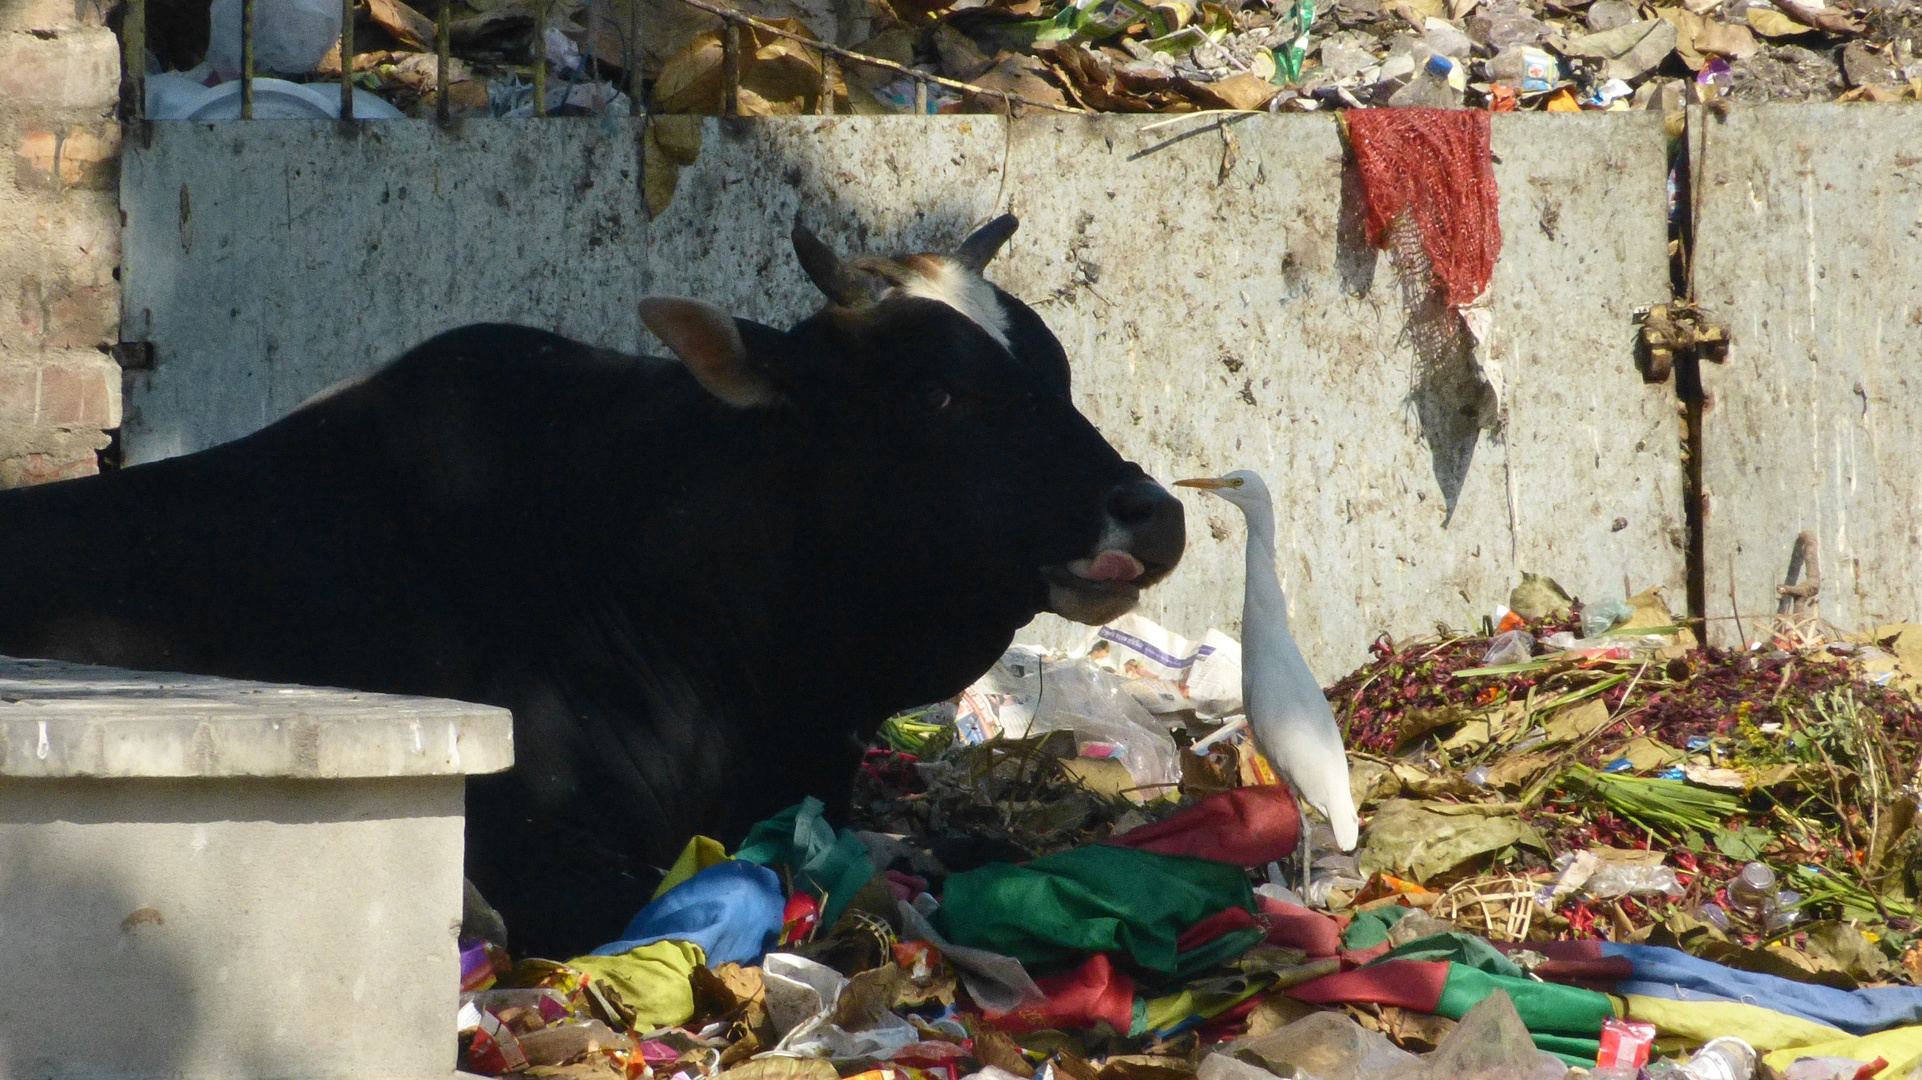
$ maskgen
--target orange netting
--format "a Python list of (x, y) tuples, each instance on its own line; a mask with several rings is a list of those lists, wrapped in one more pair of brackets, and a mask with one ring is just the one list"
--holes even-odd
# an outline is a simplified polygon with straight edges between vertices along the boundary
[(1358, 165), (1366, 207), (1367, 242), (1379, 248), (1396, 242), (1394, 223), (1406, 213), (1419, 229), (1420, 245), (1448, 308), (1459, 308), (1473, 302), (1487, 286), (1501, 246), (1497, 193), (1490, 158), (1490, 114), (1479, 110), (1382, 108), (1352, 110), (1346, 114), (1349, 142)]

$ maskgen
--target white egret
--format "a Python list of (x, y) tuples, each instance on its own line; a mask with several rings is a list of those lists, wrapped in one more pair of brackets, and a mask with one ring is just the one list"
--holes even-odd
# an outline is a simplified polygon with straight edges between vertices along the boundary
[(1305, 800), (1325, 815), (1342, 850), (1352, 850), (1357, 844), (1359, 824), (1349, 785), (1348, 763), (1340, 731), (1322, 690), (1289, 632), (1287, 603), (1276, 572), (1275, 517), (1269, 492), (1260, 475), (1241, 469), (1222, 477), (1176, 481), (1177, 485), (1207, 490), (1240, 507), (1247, 521), (1246, 566), (1242, 630), (1243, 702), (1254, 745)]

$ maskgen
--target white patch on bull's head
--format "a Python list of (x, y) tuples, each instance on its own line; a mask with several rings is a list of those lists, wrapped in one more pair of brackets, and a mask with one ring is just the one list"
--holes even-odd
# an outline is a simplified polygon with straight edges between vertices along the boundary
[(981, 277), (951, 259), (940, 256), (916, 256), (904, 261), (912, 271), (898, 286), (905, 295), (938, 301), (957, 311), (978, 325), (1005, 348), (1010, 347), (1007, 316), (993, 287)]

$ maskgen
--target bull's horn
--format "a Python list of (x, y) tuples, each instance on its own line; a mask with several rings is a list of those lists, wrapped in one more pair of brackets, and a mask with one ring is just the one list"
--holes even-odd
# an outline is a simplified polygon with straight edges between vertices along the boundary
[(955, 261), (978, 274), (982, 272), (988, 263), (1018, 228), (1018, 218), (1012, 214), (1005, 214), (982, 226), (965, 239), (953, 256)]
[(791, 235), (792, 242), (798, 259), (804, 271), (813, 283), (832, 301), (843, 304), (851, 302), (857, 292), (838, 255), (796, 218)]

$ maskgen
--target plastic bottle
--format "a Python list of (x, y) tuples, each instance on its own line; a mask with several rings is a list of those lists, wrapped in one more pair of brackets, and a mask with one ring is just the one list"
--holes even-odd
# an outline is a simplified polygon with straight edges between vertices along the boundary
[(1754, 1074), (1756, 1059), (1755, 1049), (1743, 1040), (1732, 1037), (1720, 1037), (1710, 1041), (1689, 1060), (1687, 1067), (1694, 1080), (1751, 1080)]
[(1392, 108), (1462, 108), (1467, 73), (1460, 62), (1434, 53), (1416, 71), (1407, 84), (1393, 94), (1388, 102)]
[(1731, 924), (1727, 914), (1719, 904), (1711, 902), (1702, 904), (1697, 910), (1696, 916), (1701, 922), (1711, 925), (1726, 933), (1730, 928)]
[(1727, 886), (1727, 896), (1730, 909), (1750, 919), (1760, 918), (1773, 907), (1778, 889), (1777, 877), (1770, 868), (1758, 862), (1749, 862)]
[(1768, 933), (1774, 934), (1793, 926), (1800, 918), (1801, 912), (1795, 908), (1805, 899), (1799, 892), (1788, 889), (1781, 889), (1774, 898), (1771, 909), (1765, 921), (1765, 927)]

